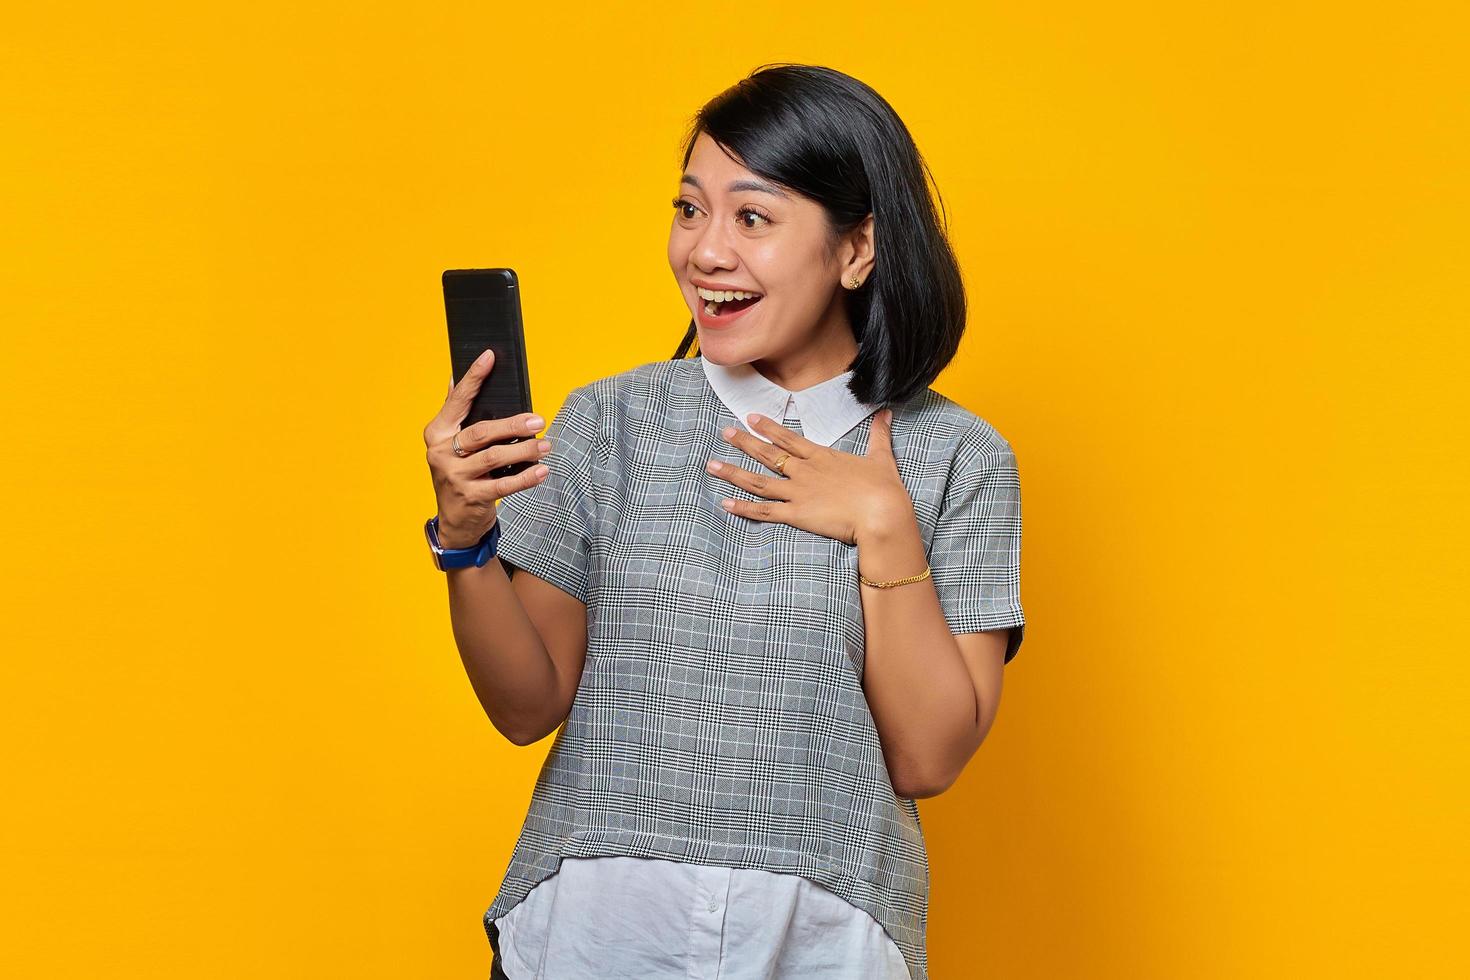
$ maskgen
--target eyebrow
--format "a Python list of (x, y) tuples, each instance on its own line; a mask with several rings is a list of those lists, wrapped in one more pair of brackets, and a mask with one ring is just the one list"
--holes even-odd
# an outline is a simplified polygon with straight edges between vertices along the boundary
[[(760, 192), (783, 198), (789, 199), (789, 195), (774, 185), (760, 181), (741, 179), (730, 182), (727, 186), (727, 191), (732, 192), (746, 190)], [(681, 179), (681, 184), (686, 183), (703, 190), (703, 186), (697, 178), (691, 174), (685, 173)]]

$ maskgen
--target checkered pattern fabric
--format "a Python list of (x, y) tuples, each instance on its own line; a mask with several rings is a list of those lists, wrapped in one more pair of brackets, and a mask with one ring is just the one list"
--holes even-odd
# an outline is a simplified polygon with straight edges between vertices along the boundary
[[(881, 924), (903, 953), (914, 980), (927, 980), (928, 863), (916, 803), (894, 793), (862, 687), (864, 630), (856, 547), (784, 524), (751, 520), (722, 510), (721, 498), (762, 499), (705, 471), (711, 456), (760, 473), (764, 466), (719, 436), (734, 421), (694, 358), (645, 364), (573, 390), (547, 430), (553, 445), (546, 481), (501, 500), (499, 560), (548, 581), (587, 605), (589, 645), (577, 695), (543, 765), (502, 886), (485, 916), (486, 926), (512, 909), (567, 856), (629, 855), (799, 874), (831, 890)], [(910, 493), (945, 617), (953, 632), (1012, 628), (1006, 662), (1015, 657), (1025, 628), (1019, 593), (1020, 502), (1018, 477), (1012, 448), (989, 423), (931, 389), (894, 408), (893, 441), (901, 478)], [(861, 455), (866, 447), (872, 415), (832, 443), (834, 449)]]

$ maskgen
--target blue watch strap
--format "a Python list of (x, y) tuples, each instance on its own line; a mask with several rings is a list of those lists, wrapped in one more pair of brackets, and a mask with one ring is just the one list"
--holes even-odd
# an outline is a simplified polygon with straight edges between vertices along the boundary
[(431, 554), (436, 568), (443, 570), (468, 567), (483, 567), (495, 554), (500, 534), (499, 518), (475, 545), (465, 548), (451, 549), (443, 548), (438, 539), (438, 518), (436, 514), (425, 523), (425, 534), (431, 549)]

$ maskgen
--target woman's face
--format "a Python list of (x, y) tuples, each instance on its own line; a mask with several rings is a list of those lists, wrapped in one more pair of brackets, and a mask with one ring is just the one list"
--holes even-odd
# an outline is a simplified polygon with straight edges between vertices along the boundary
[[(724, 366), (752, 362), (770, 379), (795, 391), (844, 371), (857, 349), (843, 303), (843, 280), (855, 275), (864, 280), (871, 267), (871, 217), (853, 234), (832, 245), (825, 211), (818, 203), (763, 179), (726, 154), (707, 134), (699, 134), (680, 186), (668, 243), (669, 263), (697, 325), (701, 356)], [(708, 300), (699, 294), (700, 286), (760, 294), (754, 304), (722, 304), (718, 315), (707, 312)]]

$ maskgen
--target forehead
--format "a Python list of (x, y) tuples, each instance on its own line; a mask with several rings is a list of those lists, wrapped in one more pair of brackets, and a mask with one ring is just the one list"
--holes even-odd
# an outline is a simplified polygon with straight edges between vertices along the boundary
[(687, 171), (701, 177), (717, 175), (723, 177), (735, 176), (756, 177), (730, 151), (720, 145), (708, 133), (700, 132), (692, 149)]
[(711, 195), (732, 192), (750, 191), (764, 193), (775, 199), (790, 199), (791, 195), (777, 185), (755, 174), (728, 153), (707, 134), (701, 133), (696, 140), (687, 169), (681, 177), (681, 185), (694, 188)]

